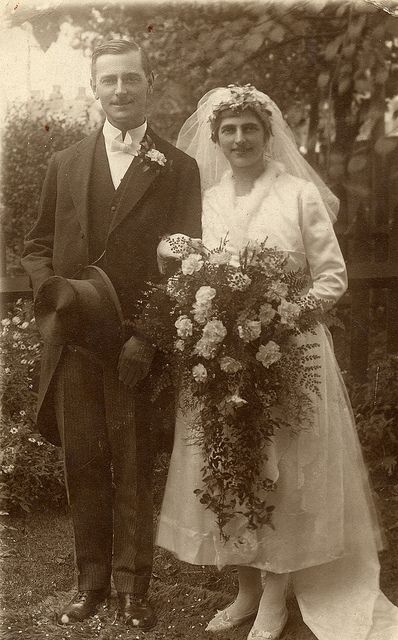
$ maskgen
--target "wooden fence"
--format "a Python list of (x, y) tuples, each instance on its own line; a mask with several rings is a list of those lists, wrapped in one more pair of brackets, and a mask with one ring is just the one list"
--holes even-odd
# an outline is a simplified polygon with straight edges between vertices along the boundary
[[(350, 182), (341, 193), (341, 211), (335, 228), (347, 265), (349, 281), (349, 290), (340, 304), (350, 309), (350, 320), (349, 324), (350, 340), (349, 368), (356, 381), (365, 381), (369, 357), (372, 302), (382, 299), (387, 314), (386, 345), (389, 353), (398, 353), (398, 144), (390, 152), (382, 155), (374, 150), (374, 141), (357, 142), (353, 156), (360, 153), (366, 160), (358, 172), (352, 172)], [(6, 261), (6, 250), (4, 239), (1, 239), (1, 257), (0, 292), (2, 303), (12, 302), (20, 298), (29, 298), (32, 294), (27, 277), (22, 275), (11, 277), (7, 276)]]

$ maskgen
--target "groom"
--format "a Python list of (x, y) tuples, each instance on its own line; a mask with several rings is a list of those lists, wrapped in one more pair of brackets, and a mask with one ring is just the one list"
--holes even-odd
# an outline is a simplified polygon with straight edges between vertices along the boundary
[[(92, 55), (91, 87), (107, 116), (103, 127), (80, 142), (54, 155), (50, 162), (43, 188), (38, 219), (27, 238), (22, 263), (30, 277), (35, 295), (44, 281), (55, 275), (75, 280), (86, 265), (96, 264), (109, 276), (118, 296), (125, 320), (131, 318), (147, 281), (158, 277), (156, 247), (164, 234), (179, 232), (196, 237), (200, 235), (200, 195), (199, 174), (196, 162), (158, 136), (148, 125), (146, 117), (148, 99), (153, 91), (153, 75), (146, 53), (134, 41), (112, 40), (99, 46)], [(157, 620), (146, 597), (151, 575), (153, 552), (152, 527), (152, 454), (148, 417), (150, 401), (144, 378), (154, 366), (153, 349), (142, 334), (131, 329), (126, 333), (120, 354), (115, 353), (114, 365), (101, 361), (83, 349), (72, 345), (44, 344), (38, 403), (38, 425), (48, 439), (63, 446), (67, 488), (73, 521), (79, 590), (59, 614), (59, 623), (67, 624), (92, 616), (109, 595), (111, 575), (118, 595), (120, 617), (137, 628), (150, 629)]]

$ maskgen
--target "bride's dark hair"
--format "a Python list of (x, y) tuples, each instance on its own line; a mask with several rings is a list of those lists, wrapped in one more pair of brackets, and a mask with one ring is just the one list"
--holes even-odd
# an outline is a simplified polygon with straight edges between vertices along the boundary
[(214, 118), (210, 120), (211, 138), (217, 144), (219, 140), (219, 131), (222, 120), (226, 117), (232, 117), (241, 115), (243, 113), (249, 112), (255, 116), (261, 124), (263, 126), (265, 143), (272, 135), (272, 131), (271, 116), (264, 112), (259, 113), (250, 106), (245, 106), (240, 109), (225, 109), (221, 111), (218, 111)]

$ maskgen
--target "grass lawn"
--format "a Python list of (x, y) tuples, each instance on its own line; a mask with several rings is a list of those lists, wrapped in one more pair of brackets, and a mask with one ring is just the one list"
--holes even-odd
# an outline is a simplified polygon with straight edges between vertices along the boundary
[[(73, 550), (70, 518), (65, 511), (42, 511), (22, 516), (2, 516), (2, 602), (3, 628), (0, 638), (9, 640), (24, 639), (74, 640), (97, 637), (102, 640), (133, 639), (203, 640), (210, 637), (203, 631), (208, 620), (216, 610), (231, 601), (235, 592), (236, 582), (234, 571), (228, 568), (220, 572), (213, 568), (195, 567), (178, 561), (161, 549), (155, 549), (155, 562), (150, 597), (158, 613), (159, 621), (155, 629), (145, 634), (114, 622), (116, 598), (114, 593), (108, 608), (104, 608), (88, 622), (70, 627), (58, 627), (53, 613), (72, 596), (74, 585)], [(381, 513), (389, 547), (382, 555), (382, 588), (394, 602), (398, 604), (398, 486), (379, 488)], [(291, 597), (289, 601), (290, 619), (282, 640), (313, 640), (314, 636), (303, 624), (295, 599)], [(245, 640), (250, 627), (250, 623), (231, 632), (218, 634), (219, 640)]]

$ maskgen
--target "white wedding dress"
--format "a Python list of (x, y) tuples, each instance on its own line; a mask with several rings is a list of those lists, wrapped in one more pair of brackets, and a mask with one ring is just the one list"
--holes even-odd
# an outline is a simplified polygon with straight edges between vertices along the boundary
[[(174, 445), (157, 534), (157, 544), (173, 552), (179, 559), (193, 564), (226, 565), (245, 565), (278, 573), (290, 572), (294, 590), (304, 621), (319, 640), (398, 640), (398, 609), (379, 591), (379, 568), (378, 551), (381, 547), (381, 536), (348, 397), (334, 354), (330, 334), (320, 325), (316, 336), (303, 336), (302, 340), (319, 343), (317, 349), (322, 367), (321, 398), (315, 397), (315, 417), (311, 425), (301, 425), (295, 437), (281, 430), (274, 437), (264, 464), (265, 473), (277, 481), (277, 490), (270, 495), (270, 503), (274, 504), (273, 529), (267, 526), (251, 532), (237, 516), (229, 525), (230, 538), (226, 544), (221, 541), (212, 511), (205, 509), (193, 492), (201, 485), (201, 450), (187, 442), (190, 421), (195, 419), (184, 406), (182, 393), (177, 413)], [(274, 164), (271, 171), (259, 178), (249, 196), (235, 198), (232, 174), (226, 173), (221, 182), (205, 192), (203, 204), (203, 242), (208, 249), (215, 248), (228, 233), (228, 249), (233, 252), (237, 263), (239, 250), (249, 242), (267, 240), (267, 244), (286, 251), (292, 268), (307, 267), (312, 279), (311, 292), (322, 299), (336, 302), (346, 289), (346, 270), (333, 228), (318, 192), (312, 184), (290, 175)]]

